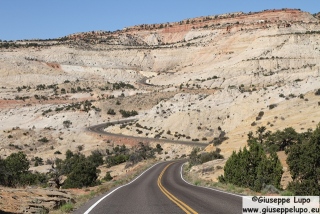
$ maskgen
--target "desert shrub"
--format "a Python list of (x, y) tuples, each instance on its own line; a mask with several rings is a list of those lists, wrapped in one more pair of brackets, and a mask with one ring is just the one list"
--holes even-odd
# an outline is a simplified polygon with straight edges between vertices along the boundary
[(228, 139), (229, 139), (226, 135), (225, 131), (221, 131), (218, 137), (216, 137), (209, 143), (212, 143), (216, 146), (220, 145), (221, 143)]
[(300, 142), (301, 140), (301, 136), (303, 136), (299, 134), (291, 127), (287, 128), (281, 131), (279, 130), (273, 133), (269, 133), (266, 137), (264, 141), (264, 144), (267, 150), (268, 150), (269, 147), (269, 150), (280, 151), (284, 151), (292, 145)]
[(68, 213), (73, 211), (74, 207), (75, 206), (71, 203), (66, 203), (60, 207), (60, 211), (63, 213)]
[(315, 130), (315, 131), (306, 136), (301, 139), (301, 143), (297, 143), (291, 146), (288, 150), (288, 154), (287, 161), (293, 181), (289, 183), (288, 189), (296, 195), (311, 195), (316, 196), (320, 195), (320, 183), (319, 185), (320, 177), (320, 140), (320, 122)]
[(263, 111), (260, 111), (258, 115), (258, 117), (263, 117), (264, 113)]
[(38, 141), (41, 142), (46, 143), (50, 141), (45, 137), (40, 138)]
[(103, 158), (103, 154), (98, 150), (93, 150), (95, 151), (92, 151), (90, 156), (87, 157), (88, 161), (91, 162), (97, 167), (104, 164)]
[(7, 159), (1, 159), (0, 157), (0, 185), (11, 187), (23, 186), (28, 185), (33, 185), (42, 184), (47, 182), (47, 178), (45, 174), (37, 173), (32, 173), (28, 171), (30, 164), (26, 156), (23, 152), (19, 152), (17, 153), (13, 153), (6, 158)]
[(64, 122), (63, 120), (63, 124), (64, 128), (69, 128), (72, 124), (73, 123), (69, 120), (65, 120)]
[(113, 152), (111, 153), (110, 151), (106, 153), (110, 154), (106, 157), (105, 162), (107, 165), (107, 167), (109, 167), (120, 164), (126, 162), (129, 158), (129, 149), (127, 149), (125, 145), (122, 145), (121, 148), (118, 144), (117, 146), (113, 148)]
[(89, 161), (82, 161), (80, 162), (74, 166), (73, 170), (68, 175), (63, 185), (64, 188), (80, 188), (84, 187), (93, 186), (99, 183), (97, 180), (98, 176), (99, 170), (96, 169), (95, 164)]
[(155, 150), (159, 155), (161, 153), (163, 149), (160, 144), (157, 144)]
[(84, 146), (82, 145), (78, 145), (77, 147), (78, 151), (82, 151)]
[(25, 186), (28, 185), (46, 185), (48, 181), (48, 178), (46, 174), (37, 172), (34, 173), (28, 172), (21, 174), (19, 180), (19, 185)]
[(39, 157), (36, 156), (34, 159), (35, 162), (34, 165), (35, 166), (43, 165), (43, 159)]
[(194, 148), (190, 154), (189, 155), (189, 167), (193, 167), (191, 166), (202, 164), (209, 161), (217, 159), (222, 159), (223, 157), (220, 153), (220, 151), (218, 150), (211, 152), (203, 152), (199, 154), (200, 150), (199, 148)]
[(113, 84), (113, 88), (114, 90), (118, 90), (122, 88), (129, 89), (134, 89), (136, 88), (132, 85), (128, 83), (120, 82), (119, 83), (115, 83)]
[(272, 104), (268, 106), (270, 107), (269, 108), (270, 110), (278, 106), (276, 105), (278, 104)]
[[(49, 175), (54, 181), (58, 187), (62, 186), (65, 188), (80, 188), (82, 187), (93, 186), (100, 183), (97, 181), (98, 175), (101, 172), (95, 167), (99, 164), (93, 162), (93, 159), (87, 158), (82, 154), (75, 154), (69, 150), (66, 153), (66, 159), (62, 160), (57, 158), (55, 161), (55, 167), (50, 171)], [(64, 183), (61, 183), (61, 176), (63, 175), (67, 177)]]
[(265, 185), (269, 184), (274, 186), (280, 189), (280, 183), (283, 171), (282, 172), (282, 167), (277, 155), (274, 151), (268, 158), (262, 147), (258, 142), (255, 142), (250, 145), (249, 151), (246, 147), (242, 150), (240, 149), (238, 153), (234, 151), (233, 153), (226, 163), (224, 169), (224, 175), (219, 176), (219, 181), (222, 182), (230, 183), (235, 185), (252, 189), (255, 191), (260, 191)]
[(113, 178), (110, 173), (109, 171), (107, 172), (106, 173), (106, 174), (104, 178), (102, 179), (106, 181), (111, 181)]
[(295, 98), (297, 96), (295, 95), (291, 93), (292, 94), (289, 94), (290, 99), (291, 98)]
[(56, 173), (51, 175), (59, 178), (62, 174), (68, 176), (62, 186), (65, 188), (79, 188), (84, 187), (93, 186), (99, 183), (97, 180), (99, 172), (101, 171), (97, 169), (98, 163), (93, 162), (93, 159), (87, 158), (82, 154), (73, 154), (69, 149), (66, 153), (66, 159), (62, 161), (61, 159), (56, 160), (56, 167), (54, 171)]
[(128, 111), (120, 109), (122, 110), (118, 111), (121, 113), (122, 117), (126, 117), (124, 118), (134, 116), (138, 115), (138, 112), (134, 110)]
[(107, 114), (112, 115), (116, 115), (116, 111), (115, 113), (114, 109), (108, 109)]
[(26, 155), (22, 152), (17, 152), (19, 153), (13, 153), (4, 160), (2, 162), (0, 171), (2, 175), (2, 176), (0, 174), (1, 180), (2, 185), (12, 187), (18, 186), (20, 182), (20, 178), (23, 174), (28, 172), (29, 166), (29, 162), (27, 159)]

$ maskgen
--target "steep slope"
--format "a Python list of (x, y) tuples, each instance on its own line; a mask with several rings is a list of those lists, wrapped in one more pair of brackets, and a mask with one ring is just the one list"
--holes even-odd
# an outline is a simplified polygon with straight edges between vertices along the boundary
[[(63, 157), (67, 149), (88, 155), (96, 149), (107, 155), (106, 151), (112, 150), (114, 145), (126, 143), (129, 147), (135, 143), (128, 138), (124, 140), (96, 135), (85, 131), (85, 127), (122, 119), (119, 110), (138, 111), (137, 122), (107, 127), (107, 131), (129, 135), (176, 140), (208, 142), (207, 150), (215, 150), (217, 145), (226, 159), (233, 151), (245, 146), (248, 131), (255, 132), (258, 126), (266, 126), (268, 130), (274, 131), (292, 126), (298, 131), (313, 129), (320, 120), (319, 102), (320, 97), (314, 93), (320, 88), (320, 25), (319, 14), (314, 15), (294, 9), (281, 9), (246, 14), (241, 12), (194, 18), (172, 23), (132, 26), (116, 32), (97, 31), (73, 34), (62, 38), (46, 40), (0, 41), (0, 157), (4, 158), (13, 153), (21, 150), (25, 152), (34, 166), (36, 157), (43, 159), (43, 166), (35, 166), (31, 169), (39, 171), (48, 171), (53, 160)], [(159, 158), (168, 160), (187, 155), (192, 149), (172, 144), (163, 145), (164, 153)], [(215, 179), (222, 171), (225, 160), (219, 160), (212, 163), (220, 168), (214, 175), (210, 174), (208, 179)], [(284, 167), (285, 165), (285, 154), (280, 154)], [(198, 169), (204, 171), (204, 165)]]
[[(134, 95), (138, 93), (149, 93), (158, 104), (149, 110), (142, 109), (138, 125), (154, 129), (137, 131), (137, 124), (129, 125), (125, 129), (118, 127), (111, 127), (107, 129), (125, 134), (176, 139), (196, 140), (209, 142), (225, 132), (230, 138), (232, 132), (240, 127), (248, 127), (260, 111), (267, 112), (275, 111), (269, 106), (277, 105), (281, 106), (294, 105), (302, 100), (296, 97), (311, 94), (319, 87), (320, 29), (319, 20), (308, 13), (293, 9), (283, 9), (281, 10), (268, 10), (256, 13), (234, 13), (190, 19), (174, 23), (135, 26), (114, 32), (100, 31), (74, 34), (54, 40), (2, 42), (0, 58), (0, 82), (3, 87), (1, 97), (3, 99), (10, 98), (10, 90), (23, 85), (35, 87), (40, 84), (56, 84), (62, 88), (71, 81), (66, 90), (69, 94), (72, 86), (80, 82), (82, 87), (93, 88), (92, 93), (85, 95), (72, 95), (69, 99), (94, 97), (99, 100), (104, 96)], [(142, 91), (122, 91), (103, 94), (100, 88), (108, 82), (120, 82), (132, 83)], [(159, 100), (157, 93), (169, 93), (174, 94), (166, 100)], [(311, 107), (318, 98), (314, 96), (310, 102), (306, 102), (306, 108)], [(98, 105), (103, 108), (105, 114), (108, 108), (102, 102)], [(315, 111), (313, 119), (319, 121), (319, 115)], [(43, 94), (47, 96), (55, 96), (52, 92)], [(150, 85), (151, 89), (146, 89), (145, 82)], [(29, 121), (37, 121), (34, 117)], [(30, 127), (31, 122), (24, 125)], [(131, 105), (128, 101), (127, 109)], [(285, 112), (278, 112), (279, 116)], [(12, 121), (11, 117), (5, 120)], [(312, 127), (313, 123), (307, 125)]]

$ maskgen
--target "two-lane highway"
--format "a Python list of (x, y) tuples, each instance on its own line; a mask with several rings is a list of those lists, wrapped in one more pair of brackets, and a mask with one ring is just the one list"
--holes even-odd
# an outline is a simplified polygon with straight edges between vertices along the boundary
[(75, 212), (76, 214), (81, 213), (90, 213), (94, 214), (111, 213), (135, 213), (139, 214), (166, 213), (188, 213), (233, 214), (242, 213), (242, 198), (239, 196), (211, 189), (190, 185), (183, 180), (181, 173), (182, 165), (185, 161), (176, 161), (174, 162), (165, 162), (157, 164), (153, 166), (132, 182), (119, 188), (106, 193), (105, 195), (92, 200)]
[(184, 145), (193, 146), (204, 147), (208, 146), (209, 143), (199, 142), (186, 141), (178, 140), (163, 139), (155, 138), (141, 137), (135, 136), (131, 136), (120, 134), (113, 133), (104, 131), (105, 127), (106, 129), (107, 124), (121, 124), (131, 122), (137, 120), (135, 119), (127, 119), (125, 120), (113, 121), (88, 127), (87, 130), (88, 131), (96, 133), (102, 135), (110, 136), (123, 137), (140, 140), (143, 141), (153, 142), (166, 143), (171, 143)]

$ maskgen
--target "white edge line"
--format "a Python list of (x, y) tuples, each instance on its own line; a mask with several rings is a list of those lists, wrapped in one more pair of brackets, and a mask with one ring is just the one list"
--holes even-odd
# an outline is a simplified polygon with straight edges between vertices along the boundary
[(181, 167), (180, 174), (183, 181), (188, 184), (192, 186), (203, 188), (208, 189), (210, 190), (219, 192), (235, 196), (240, 197), (242, 198), (243, 196), (231, 193), (216, 189), (208, 187), (198, 186), (190, 183), (184, 179), (182, 173), (183, 175), (182, 170), (183, 172), (183, 167), (186, 163), (182, 164)]
[[(180, 172), (182, 180), (186, 183), (192, 186), (208, 189), (210, 190), (219, 192), (235, 196), (240, 197), (244, 199), (252, 201), (251, 197), (253, 196), (247, 196), (245, 195), (243, 196), (235, 194), (220, 190), (208, 187), (199, 186), (192, 184), (188, 182), (184, 179), (182, 174), (183, 168), (183, 166), (187, 163), (185, 163), (181, 166), (181, 170)], [(281, 208), (281, 206), (274, 205), (265, 203), (262, 204), (265, 204), (267, 206), (272, 206), (274, 207)], [(243, 202), (244, 204), (244, 201)]]
[(142, 175), (148, 171), (156, 165), (160, 163), (157, 163), (153, 165), (146, 170), (133, 180), (130, 182), (124, 185), (118, 187), (111, 192), (106, 195), (99, 200), (94, 204), (85, 212), (84, 213), (84, 214), (88, 214), (103, 200), (107, 197), (111, 195), (111, 194), (119, 189), (132, 183), (142, 176)]

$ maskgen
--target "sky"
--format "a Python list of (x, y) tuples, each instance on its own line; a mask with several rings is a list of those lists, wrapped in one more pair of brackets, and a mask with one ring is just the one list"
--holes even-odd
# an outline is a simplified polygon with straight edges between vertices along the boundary
[(0, 40), (7, 40), (34, 39), (45, 39), (62, 37), (73, 33), (102, 30), (107, 31), (113, 31), (135, 25), (161, 23), (179, 21), (184, 19), (210, 15), (215, 15), (232, 12), (257, 12), (267, 9), (298, 8), (312, 14), (320, 12), (320, 0), (314, 0), (219, 0), (133, 0), (30, 0), (0, 0)]

